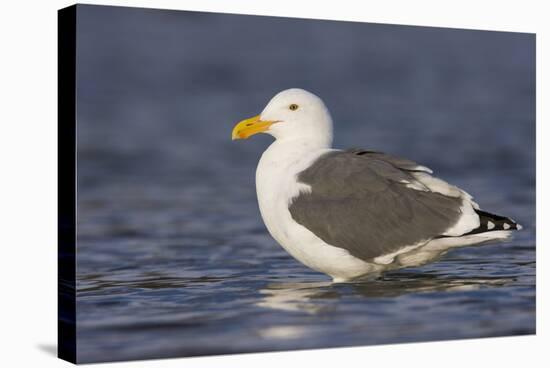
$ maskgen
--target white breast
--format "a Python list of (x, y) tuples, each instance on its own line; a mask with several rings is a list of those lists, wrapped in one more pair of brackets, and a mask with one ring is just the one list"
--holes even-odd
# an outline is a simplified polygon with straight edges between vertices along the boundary
[(258, 165), (256, 173), (256, 185), (259, 207), (264, 222), (271, 235), (285, 250), (302, 263), (311, 268), (330, 275), (337, 281), (352, 278), (370, 272), (376, 272), (377, 265), (367, 263), (349, 254), (346, 250), (327, 244), (309, 230), (293, 220), (288, 208), (293, 198), (301, 192), (306, 192), (311, 190), (310, 186), (297, 182), (297, 174), (306, 168), (321, 155), (329, 151), (328, 149), (313, 149), (294, 143), (288, 143), (276, 141), (263, 154)]

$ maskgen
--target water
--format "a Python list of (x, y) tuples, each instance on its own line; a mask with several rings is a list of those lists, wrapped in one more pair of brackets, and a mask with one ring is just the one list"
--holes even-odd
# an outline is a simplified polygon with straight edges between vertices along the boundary
[[(535, 89), (534, 35), (405, 27), (86, 6), (80, 6), (78, 16), (78, 210), (77, 329), (79, 362), (171, 357), (531, 334), (535, 332)], [(437, 263), (385, 274), (383, 278), (363, 283), (336, 284), (294, 260), (269, 236), (261, 220), (255, 199), (254, 170), (260, 155), (272, 139), (261, 135), (242, 142), (230, 142), (230, 131), (235, 121), (257, 114), (274, 93), (293, 86), (310, 89), (325, 100), (335, 118), (335, 146), (376, 149), (411, 158), (434, 169), (438, 175), (472, 193), (484, 209), (515, 218), (525, 228), (511, 241), (451, 251)]]

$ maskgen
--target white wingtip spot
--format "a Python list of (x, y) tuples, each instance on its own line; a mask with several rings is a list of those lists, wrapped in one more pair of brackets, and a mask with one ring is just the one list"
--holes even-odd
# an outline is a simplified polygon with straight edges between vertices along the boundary
[(518, 230), (522, 230), (523, 228), (523, 226), (519, 224), (516, 224), (517, 231)]
[(490, 230), (494, 228), (495, 228), (495, 224), (493, 222), (489, 221), (488, 220), (487, 226), (488, 230)]
[(510, 228), (510, 225), (508, 223), (504, 223), (503, 226), (504, 229), (506, 230)]

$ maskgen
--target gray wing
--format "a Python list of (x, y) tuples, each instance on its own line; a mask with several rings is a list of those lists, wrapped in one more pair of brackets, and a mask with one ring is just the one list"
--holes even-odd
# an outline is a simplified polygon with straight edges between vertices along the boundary
[(411, 161), (394, 157), (373, 151), (351, 150), (349, 151), (334, 151), (321, 156), (310, 167), (298, 174), (298, 180), (310, 186), (311, 193), (302, 193), (293, 199), (289, 209), (294, 220), (311, 231), (328, 244), (348, 250), (353, 255), (364, 260), (369, 260), (442, 235), (460, 219), (462, 198), (444, 195), (430, 190), (417, 180), (415, 175), (419, 172), (430, 172), (430, 170)]

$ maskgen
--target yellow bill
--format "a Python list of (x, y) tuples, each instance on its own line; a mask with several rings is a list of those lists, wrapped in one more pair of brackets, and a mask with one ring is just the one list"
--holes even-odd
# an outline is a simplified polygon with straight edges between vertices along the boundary
[(232, 133), (232, 140), (241, 139), (246, 139), (251, 136), (255, 134), (263, 132), (269, 129), (270, 126), (277, 121), (262, 121), (259, 115), (253, 117), (243, 120), (234, 126)]

